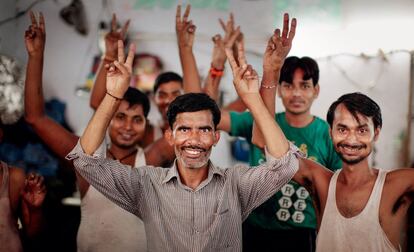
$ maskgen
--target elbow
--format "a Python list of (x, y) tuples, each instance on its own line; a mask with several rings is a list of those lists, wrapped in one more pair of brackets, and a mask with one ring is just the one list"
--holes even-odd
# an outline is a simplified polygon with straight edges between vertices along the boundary
[(89, 105), (92, 109), (96, 110), (98, 108), (99, 104), (95, 101), (92, 99), (91, 98)]

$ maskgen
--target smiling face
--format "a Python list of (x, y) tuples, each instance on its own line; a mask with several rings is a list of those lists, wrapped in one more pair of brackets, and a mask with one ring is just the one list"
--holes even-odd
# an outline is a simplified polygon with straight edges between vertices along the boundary
[(109, 135), (113, 144), (121, 148), (129, 148), (134, 147), (142, 138), (144, 134), (145, 130), (146, 120), (144, 115), (143, 108), (140, 104), (129, 107), (129, 103), (125, 101), (121, 101), (121, 103), (119, 107), (111, 121), (109, 127)]
[(155, 99), (154, 99), (159, 111), (161, 114), (164, 121), (167, 121), (166, 112), (167, 114), (168, 107), (170, 104), (175, 98), (183, 93), (182, 86), (181, 82), (175, 81), (170, 81), (165, 83), (164, 83), (159, 86), (155, 94)]
[(314, 85), (312, 79), (304, 80), (304, 71), (298, 67), (294, 72), (291, 84), (283, 80), (278, 90), (278, 93), (287, 112), (292, 113), (290, 114), (298, 115), (306, 113), (310, 113), (310, 109), (313, 102), (317, 97), (319, 93), (319, 85)]
[(342, 159), (344, 163), (351, 165), (356, 164), (367, 159), (372, 151), (374, 142), (377, 140), (380, 130), (380, 128), (375, 129), (372, 118), (357, 114), (359, 122), (357, 120), (347, 109), (343, 104), (339, 104), (334, 113), (334, 118), (331, 131), (332, 138), (336, 151)]
[(185, 112), (177, 114), (176, 119), (171, 130), (170, 128), (166, 132), (166, 137), (170, 144), (174, 146), (174, 148), (177, 160), (177, 165), (181, 168), (194, 169), (198, 169), (207, 167), (212, 148), (218, 141), (220, 136), (218, 131), (214, 129), (213, 117), (211, 112), (208, 109), (195, 112)]

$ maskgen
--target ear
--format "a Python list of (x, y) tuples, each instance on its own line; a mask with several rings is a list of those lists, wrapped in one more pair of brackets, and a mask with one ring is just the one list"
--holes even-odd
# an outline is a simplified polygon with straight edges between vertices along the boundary
[(214, 133), (214, 139), (215, 137), (214, 142), (214, 146), (217, 144), (220, 139), (220, 131), (218, 130), (217, 129)]
[(379, 134), (381, 130), (380, 126), (379, 128), (378, 126), (374, 131), (374, 141), (377, 141), (378, 137), (379, 139)]
[(171, 147), (172, 146), (174, 145), (174, 140), (173, 133), (171, 129), (172, 128), (167, 128), (169, 129), (165, 130), (164, 135), (165, 138)]
[(318, 83), (314, 86), (315, 92), (314, 98), (317, 98), (319, 96), (320, 88), (319, 84)]

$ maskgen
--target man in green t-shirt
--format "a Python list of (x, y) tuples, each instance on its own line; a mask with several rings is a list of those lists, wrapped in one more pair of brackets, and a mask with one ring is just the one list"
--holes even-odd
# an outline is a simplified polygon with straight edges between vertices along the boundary
[[(340, 169), (341, 161), (335, 152), (329, 133), (329, 126), (325, 121), (311, 114), (310, 110), (313, 102), (319, 94), (319, 69), (316, 61), (308, 57), (290, 57), (285, 60), (280, 72), (278, 95), (281, 99), (285, 108), (285, 112), (275, 114), (275, 119), (288, 139), (301, 149), (309, 158), (333, 170)], [(317, 221), (310, 194), (305, 188), (292, 181), (253, 212), (243, 225), (243, 251), (314, 251)], [(252, 115), (248, 112), (239, 113), (235, 112), (223, 112), (228, 114), (228, 123), (223, 129), (228, 130), (231, 135), (245, 137), (250, 144), (249, 160), (251, 165), (255, 166), (265, 161), (265, 157), (262, 151), (252, 144), (252, 136), (253, 120)], [(265, 72), (261, 90), (263, 97), (275, 97), (276, 85), (265, 83)]]

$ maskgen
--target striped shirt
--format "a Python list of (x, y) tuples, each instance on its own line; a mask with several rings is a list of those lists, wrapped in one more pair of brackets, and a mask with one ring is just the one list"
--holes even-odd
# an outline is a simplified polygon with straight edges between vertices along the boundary
[(168, 169), (159, 167), (145, 166), (135, 170), (114, 160), (103, 158), (105, 149), (103, 145), (91, 156), (84, 153), (79, 143), (67, 156), (67, 160), (72, 160), (77, 170), (92, 186), (121, 207), (141, 218), (144, 223), (147, 236), (148, 251), (242, 251), (242, 234), (241, 229), (242, 223), (253, 209), (260, 205), (277, 191), (292, 178), (298, 169), (298, 157), (303, 155), (292, 143), (288, 152), (278, 160), (267, 153), (267, 162), (254, 169), (250, 169), (244, 165), (237, 165), (229, 169), (223, 169), (216, 167), (210, 162), (209, 166), (208, 177), (194, 190), (181, 183), (180, 176), (175, 165)]

